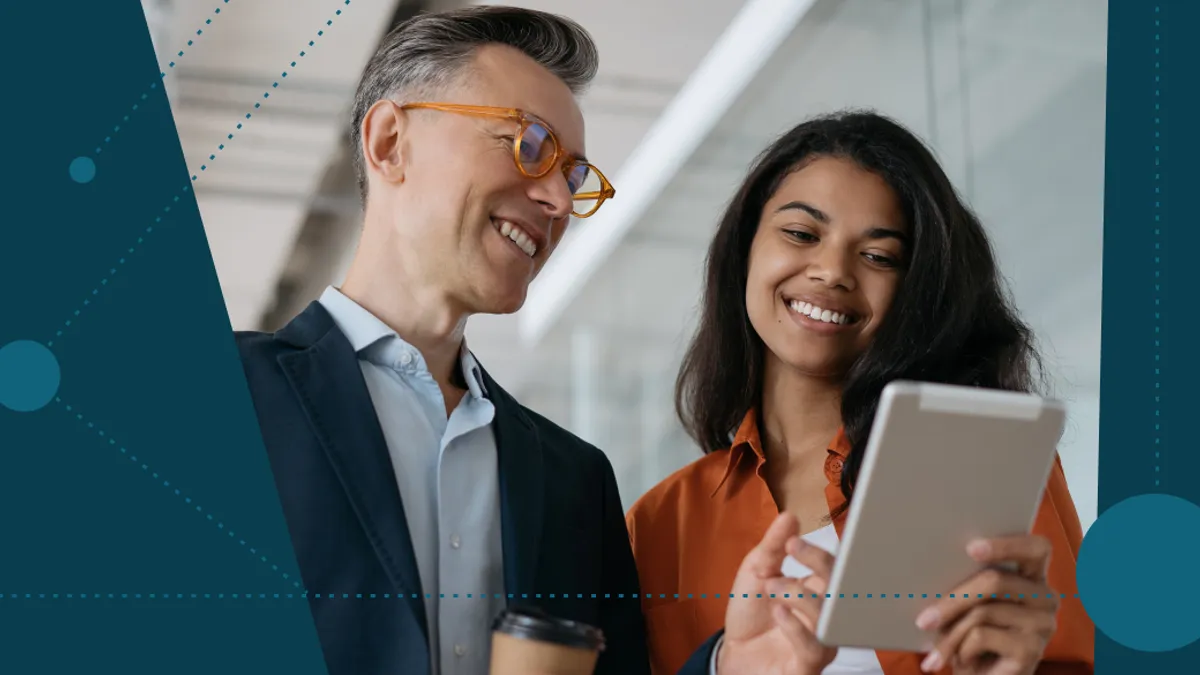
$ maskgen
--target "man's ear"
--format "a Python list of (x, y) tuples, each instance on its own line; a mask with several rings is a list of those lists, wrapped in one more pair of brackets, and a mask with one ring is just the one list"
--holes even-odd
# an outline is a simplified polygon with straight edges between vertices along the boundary
[(406, 152), (405, 135), (409, 122), (409, 115), (394, 102), (389, 100), (380, 100), (369, 108), (362, 122), (362, 151), (368, 174), (373, 174), (385, 183), (397, 185), (404, 181), (407, 157)]

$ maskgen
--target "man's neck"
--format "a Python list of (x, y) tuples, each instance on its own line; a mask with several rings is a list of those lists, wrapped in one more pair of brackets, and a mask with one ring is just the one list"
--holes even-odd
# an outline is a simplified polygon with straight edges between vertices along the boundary
[(380, 275), (373, 272), (382, 266), (361, 265), (357, 259), (339, 290), (379, 319), (422, 354), (434, 379), (444, 389), (462, 389), (462, 377), (457, 374), (468, 314), (455, 308), (452, 302), (441, 293), (415, 280), (397, 278), (398, 274)]

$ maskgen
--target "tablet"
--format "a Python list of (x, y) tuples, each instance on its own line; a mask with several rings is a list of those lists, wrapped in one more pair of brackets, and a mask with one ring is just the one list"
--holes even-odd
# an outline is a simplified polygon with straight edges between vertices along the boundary
[(914, 626), (918, 613), (982, 569), (964, 550), (973, 538), (1027, 534), (1032, 529), (1066, 420), (1064, 404), (1029, 394), (916, 382), (893, 382), (883, 389), (816, 630), (818, 639), (826, 645), (924, 653), (933, 647), (935, 636)]

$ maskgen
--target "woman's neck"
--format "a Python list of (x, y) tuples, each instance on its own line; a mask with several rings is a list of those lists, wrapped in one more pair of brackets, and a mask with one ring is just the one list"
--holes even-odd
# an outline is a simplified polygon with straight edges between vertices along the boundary
[(840, 408), (841, 388), (836, 381), (808, 376), (772, 359), (765, 368), (761, 410), (760, 436), (766, 461), (762, 475), (768, 486), (778, 509), (792, 513), (800, 520), (802, 533), (809, 533), (830, 522), (825, 493), (826, 479), (824, 469), (829, 443), (841, 426)]
[(837, 381), (804, 374), (774, 359), (768, 359), (764, 372), (764, 383), (762, 395), (760, 434), (767, 460), (787, 464), (807, 464), (807, 458), (815, 457), (823, 463), (825, 451), (841, 426), (841, 385)]

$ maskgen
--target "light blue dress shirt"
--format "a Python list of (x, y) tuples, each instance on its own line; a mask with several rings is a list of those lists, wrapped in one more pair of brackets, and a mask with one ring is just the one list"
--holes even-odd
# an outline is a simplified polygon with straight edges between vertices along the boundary
[(435, 675), (487, 675), (490, 653), (491, 620), (505, 608), (497, 451), (492, 424), (496, 410), (487, 397), (480, 369), (463, 341), (459, 362), (469, 390), (447, 419), (444, 397), (420, 352), (402, 339), (383, 322), (335, 288), (328, 287), (319, 300), (354, 348), (385, 438), (400, 493), (418, 567), (428, 620), (431, 661)]

